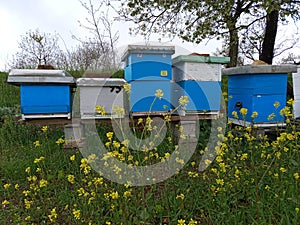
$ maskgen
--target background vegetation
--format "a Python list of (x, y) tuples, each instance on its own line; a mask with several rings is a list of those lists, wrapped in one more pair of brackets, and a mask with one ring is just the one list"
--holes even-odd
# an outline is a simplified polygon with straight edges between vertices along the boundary
[[(217, 156), (205, 171), (199, 173), (198, 165), (202, 155), (207, 151), (206, 146), (210, 128), (210, 121), (200, 121), (200, 138), (195, 154), (177, 174), (161, 183), (140, 187), (116, 184), (102, 177), (91, 168), (88, 162), (94, 160), (92, 155), (85, 159), (77, 148), (66, 148), (62, 127), (56, 126), (49, 127), (18, 123), (13, 120), (13, 113), (7, 112), (0, 125), (0, 224), (9, 224), (130, 224), (240, 224), (299, 224), (300, 220), (300, 177), (299, 129), (292, 120), (284, 130), (276, 130), (264, 136), (258, 136), (254, 129), (235, 127), (229, 124), (225, 135), (218, 129), (219, 134), (214, 137), (220, 140), (215, 149)], [(172, 142), (167, 138), (164, 145), (155, 150), (150, 150), (142, 155), (132, 154), (132, 159), (128, 151), (124, 151), (124, 143), (120, 143), (108, 127), (98, 126), (99, 133), (102, 140), (107, 143), (108, 149), (113, 156), (128, 163), (140, 164), (168, 160), (168, 154), (176, 150), (172, 147), (177, 142)], [(1, 106), (13, 109), (19, 104), (17, 88), (1, 82)], [(1, 74), (2, 82), (8, 74)], [(179, 164), (184, 162), (178, 159)]]

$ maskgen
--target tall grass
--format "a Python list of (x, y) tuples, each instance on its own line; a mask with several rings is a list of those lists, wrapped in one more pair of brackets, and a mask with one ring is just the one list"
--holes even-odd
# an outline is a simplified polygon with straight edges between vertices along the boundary
[[(95, 159), (92, 154), (84, 158), (78, 148), (64, 148), (63, 128), (53, 126), (49, 127), (20, 124), (9, 117), (0, 123), (0, 224), (104, 224), (108, 225), (131, 224), (176, 224), (248, 224), (300, 224), (300, 178), (299, 128), (290, 120), (284, 130), (277, 131), (272, 135), (257, 136), (255, 129), (228, 125), (228, 129), (224, 135), (219, 127), (216, 137), (219, 141), (215, 149), (216, 158), (204, 172), (198, 172), (198, 165), (202, 157), (208, 150), (206, 146), (211, 125), (209, 121), (200, 121), (200, 136), (196, 151), (188, 162), (184, 162), (185, 166), (170, 178), (160, 183), (144, 186), (133, 186), (128, 183), (124, 185), (113, 182), (103, 177), (90, 166)], [(158, 162), (168, 160), (168, 153), (176, 151), (175, 142), (170, 142), (169, 135), (173, 135), (170, 130), (165, 140), (157, 149), (134, 153), (125, 148), (126, 144), (117, 138), (108, 127), (97, 126), (98, 132), (101, 139), (106, 145), (110, 155), (129, 164), (133, 163), (145, 165), (151, 162)], [(108, 162), (107, 168), (111, 170), (108, 158), (103, 158)], [(142, 125), (147, 126), (143, 120)], [(129, 152), (133, 157), (129, 157)]]

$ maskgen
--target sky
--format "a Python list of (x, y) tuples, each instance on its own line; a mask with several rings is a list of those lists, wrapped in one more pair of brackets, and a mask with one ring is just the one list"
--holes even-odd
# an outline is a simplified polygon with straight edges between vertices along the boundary
[[(72, 39), (72, 34), (83, 38), (87, 36), (87, 30), (80, 27), (78, 21), (84, 22), (86, 17), (88, 16), (87, 11), (83, 8), (78, 0), (0, 0), (0, 27), (1, 31), (0, 40), (0, 71), (6, 70), (5, 66), (8, 60), (10, 60), (12, 55), (19, 51), (18, 47), (18, 43), (21, 39), (21, 36), (26, 34), (30, 30), (34, 31), (38, 28), (40, 32), (53, 34), (56, 32), (65, 43), (66, 47), (70, 49), (77, 44), (79, 44), (78, 41)], [(221, 48), (221, 43), (214, 41), (197, 45), (185, 42), (184, 44), (179, 38), (169, 44), (179, 46), (181, 52), (186, 53), (187, 52), (212, 53), (216, 51), (216, 47)], [(129, 36), (129, 30), (130, 24), (122, 22), (114, 22), (114, 30), (119, 32), (121, 34), (116, 47), (124, 48), (129, 44), (139, 43), (144, 41), (143, 36)], [(157, 37), (155, 37), (149, 41), (157, 41)], [(65, 46), (62, 41), (61, 46), (64, 51)], [(163, 39), (164, 43), (165, 42), (170, 40)]]
[[(19, 51), (18, 47), (18, 43), (21, 39), (21, 35), (25, 35), (29, 30), (33, 31), (37, 29), (41, 32), (54, 34), (55, 32), (59, 34), (61, 46), (62, 49), (66, 48), (70, 49), (78, 44), (78, 41), (72, 39), (72, 35), (78, 36), (83, 38), (87, 36), (87, 30), (80, 27), (78, 21), (84, 22), (86, 17), (88, 16), (87, 12), (82, 6), (78, 0), (0, 0), (0, 27), (1, 31), (0, 40), (0, 71), (6, 70), (7, 61), (10, 60), (12, 55)], [(178, 38), (167, 44), (178, 46), (175, 54), (186, 54), (192, 52), (211, 54), (216, 53), (217, 48), (221, 48), (222, 43), (214, 40), (208, 42), (204, 42), (200, 44), (184, 43)], [(143, 36), (129, 36), (129, 30), (130, 24), (122, 22), (114, 22), (114, 30), (119, 31), (120, 37), (116, 47), (123, 48), (129, 44), (133, 44), (144, 41)], [(158, 36), (153, 36), (149, 41), (157, 41)], [(297, 46), (296, 51), (300, 53), (300, 48)], [(170, 41), (163, 38), (163, 42)]]

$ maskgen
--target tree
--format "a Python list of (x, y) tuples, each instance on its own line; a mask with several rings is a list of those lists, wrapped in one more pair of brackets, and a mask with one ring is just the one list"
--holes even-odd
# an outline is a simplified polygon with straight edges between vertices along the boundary
[(281, 0), (277, 1), (267, 2), (265, 9), (266, 9), (266, 23), (264, 36), (261, 54), (259, 55), (259, 59), (271, 65), (274, 57), (274, 49), (277, 32), (279, 19), (280, 17), (284, 21), (287, 16), (292, 16), (295, 20), (299, 20), (300, 6), (299, 7), (300, 1), (294, 1)]
[[(272, 24), (275, 29), (272, 18), (276, 18), (276, 9), (281, 14), (283, 6), (290, 9), (289, 14), (283, 14), (283, 18), (287, 15), (295, 15), (297, 12), (297, 5), (298, 1), (278, 1), (277, 7), (272, 0), (240, 0), (218, 1), (213, 0), (201, 1), (187, 0), (189, 1), (175, 0), (170, 0), (166, 1), (158, 0), (149, 1), (129, 0), (124, 0), (121, 5), (119, 12), (120, 18), (125, 20), (134, 22), (136, 24), (135, 31), (147, 35), (151, 33), (157, 33), (177, 35), (184, 40), (196, 43), (199, 43), (205, 39), (210, 39), (214, 38), (227, 40), (226, 43), (228, 45), (229, 55), (231, 59), (229, 66), (234, 66), (237, 64), (239, 47), (239, 33), (246, 30), (255, 23), (269, 16), (267, 23), (269, 26), (265, 33), (264, 51), (263, 55), (270, 54), (266, 50), (275, 43), (273, 42), (268, 42), (276, 30), (271, 30)], [(288, 7), (289, 4), (293, 5)]]
[(109, 19), (109, 9), (108, 7), (104, 13), (105, 1), (99, 1), (97, 5), (90, 0), (82, 1), (79, 0), (84, 9), (87, 11), (88, 15), (84, 23), (79, 21), (80, 26), (87, 30), (92, 36), (86, 40), (83, 40), (73, 35), (73, 38), (77, 40), (81, 43), (78, 49), (75, 54), (78, 60), (83, 60), (80, 63), (82, 68), (88, 68), (93, 70), (98, 69), (114, 69), (120, 66), (118, 62), (115, 46), (119, 38), (119, 32), (113, 32), (113, 21)]
[[(231, 59), (229, 66), (235, 66), (238, 58), (239, 40), (238, 32), (242, 29), (246, 29), (253, 21), (249, 24), (242, 20), (240, 16), (256, 9), (260, 2), (256, 0), (241, 0), (219, 1), (208, 0), (206, 1), (196, 1), (192, 0), (186, 1), (177, 0), (163, 1), (159, 0), (153, 1), (145, 1), (131, 0), (129, 1), (124, 1), (122, 7), (119, 11), (120, 17), (128, 21), (132, 21), (137, 25), (136, 29), (146, 35), (153, 32), (158, 33), (170, 33), (174, 35), (178, 35), (184, 40), (192, 42), (199, 43), (205, 39), (210, 39), (214, 38), (221, 39), (228, 39), (229, 51), (229, 55)], [(257, 18), (258, 20), (262, 18)]]
[(14, 68), (21, 68), (19, 69), (28, 68), (37, 68), (38, 65), (51, 65), (55, 67), (57, 64), (57, 59), (63, 54), (59, 46), (58, 41), (58, 34), (42, 33), (37, 29), (34, 31), (29, 30), (25, 35), (21, 36), (21, 40), (18, 45), (20, 51), (13, 55), (12, 60), (8, 64), (9, 67)]

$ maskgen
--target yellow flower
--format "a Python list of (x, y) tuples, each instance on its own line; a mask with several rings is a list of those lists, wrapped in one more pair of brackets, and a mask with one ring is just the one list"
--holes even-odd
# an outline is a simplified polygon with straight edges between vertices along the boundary
[(273, 113), (269, 115), (267, 119), (270, 121), (274, 119), (276, 115), (274, 114), (276, 113)]
[(290, 99), (287, 101), (287, 105), (288, 105), (292, 106), (294, 103), (294, 99), (290, 98), (292, 99)]
[(277, 100), (273, 105), (277, 110), (278, 108), (280, 105), (280, 104)]
[(236, 111), (232, 111), (232, 116), (236, 119), (238, 119), (238, 113)]
[(110, 132), (106, 133), (107, 138), (111, 141), (113, 137), (113, 132)]
[(75, 159), (75, 155), (73, 155), (70, 157), (70, 161), (74, 161)]
[(74, 216), (75, 219), (78, 220), (80, 219), (81, 215), (81, 214), (80, 210), (73, 209), (72, 212)]
[(43, 126), (41, 130), (44, 132), (47, 132), (48, 128), (48, 126)]
[(47, 186), (48, 182), (47, 180), (41, 179), (39, 183), (40, 188)]
[(295, 210), (297, 214), (300, 210), (298, 207), (296, 208), (295, 209)]
[(5, 201), (2, 201), (2, 205), (7, 205), (11, 203), (7, 200), (3, 200)]
[(4, 189), (8, 189), (11, 185), (12, 184), (7, 184), (9, 183), (3, 185)]
[(56, 142), (56, 144), (60, 145), (61, 144), (65, 143), (65, 140), (61, 138), (59, 138)]
[(247, 114), (248, 110), (247, 108), (241, 108), (240, 111), (240, 113), (244, 116)]
[(248, 154), (247, 153), (243, 153), (240, 158), (242, 160), (244, 160), (248, 158)]
[(283, 173), (287, 171), (288, 170), (282, 167), (279, 169), (282, 173)]
[(35, 147), (39, 147), (40, 146), (40, 142), (38, 140), (34, 142), (33, 143)]
[(183, 165), (184, 164), (184, 160), (179, 158), (180, 157), (176, 157), (175, 161), (180, 164)]
[(216, 179), (216, 183), (220, 185), (221, 186), (225, 185), (224, 184), (224, 180), (222, 179)]
[(98, 104), (95, 108), (95, 109), (97, 112), (99, 114), (103, 116), (107, 114), (106, 113), (104, 106), (99, 106)]
[(50, 222), (54, 222), (55, 220), (58, 216), (57, 211), (56, 213), (56, 208), (54, 208), (50, 211), (52, 212), (48, 215), (48, 217), (50, 221)]
[(186, 225), (185, 220), (181, 219), (179, 220), (178, 221), (178, 225)]
[(30, 201), (26, 199), (24, 199), (25, 208), (27, 209), (31, 209), (30, 208), (33, 203), (33, 201)]
[(294, 173), (293, 175), (296, 180), (298, 180), (300, 176), (299, 177), (299, 173)]
[(26, 173), (29, 173), (30, 171), (30, 167), (27, 167), (25, 170)]
[(159, 90), (156, 90), (156, 92), (155, 96), (160, 99), (164, 96), (162, 95), (164, 95), (162, 90), (161, 89), (157, 89)]
[(188, 98), (188, 96), (181, 96), (179, 99), (179, 104), (182, 106), (186, 105), (189, 101)]
[(74, 179), (75, 181), (75, 176), (70, 174), (70, 175), (67, 176), (68, 181), (72, 184), (76, 183), (75, 182)]
[(181, 193), (181, 194), (178, 195), (177, 194), (176, 199), (180, 199), (179, 198), (183, 200), (184, 200), (185, 196), (185, 195)]
[(105, 224), (107, 225), (111, 225), (111, 222), (107, 221), (106, 222)]
[(266, 185), (265, 188), (266, 190), (270, 190), (271, 189), (269, 185)]
[(34, 162), (35, 164), (40, 162), (41, 161), (42, 161), (46, 158), (42, 156), (39, 158), (34, 159)]
[(258, 112), (254, 111), (251, 116), (252, 119), (256, 118), (258, 116)]
[(131, 196), (131, 191), (127, 190), (129, 191), (125, 191), (123, 195), (126, 199), (127, 198)]
[(110, 193), (111, 198), (114, 199), (118, 199), (119, 196), (117, 191), (115, 192)]
[(113, 106), (112, 109), (116, 114), (118, 116), (122, 116), (126, 113), (125, 112), (124, 108), (123, 108), (119, 106)]
[(131, 91), (131, 84), (127, 83), (126, 82), (123, 86), (123, 87), (125, 91), (125, 92), (129, 94)]
[(28, 190), (24, 190), (23, 192), (24, 196), (29, 196), (27, 195), (31, 192)]
[(14, 188), (15, 186), (15, 189), (17, 189), (19, 188), (19, 184), (15, 184)]
[(25, 221), (27, 221), (31, 219), (31, 216), (27, 216), (26, 218), (25, 216)]
[(188, 224), (189, 225), (196, 225), (197, 223), (197, 221), (196, 221), (191, 218)]

